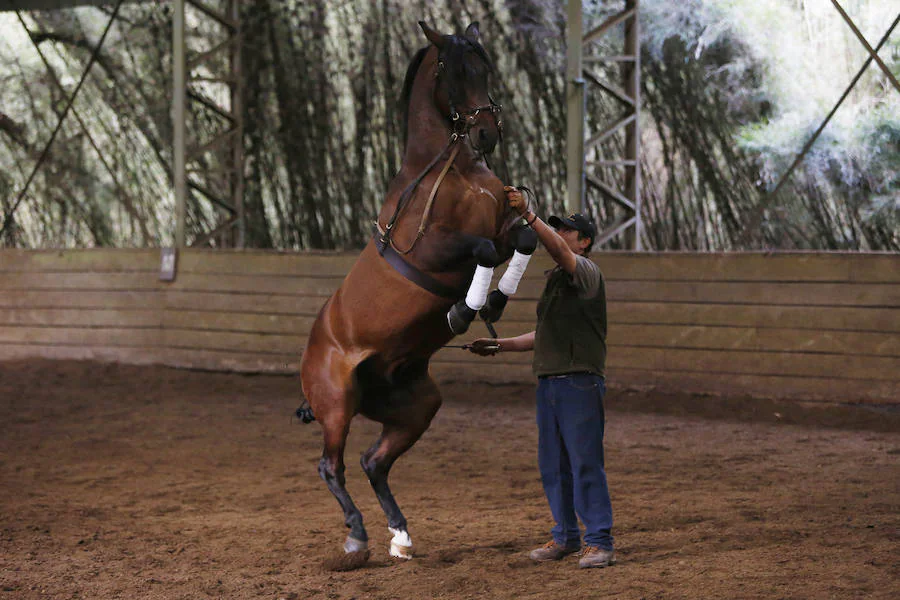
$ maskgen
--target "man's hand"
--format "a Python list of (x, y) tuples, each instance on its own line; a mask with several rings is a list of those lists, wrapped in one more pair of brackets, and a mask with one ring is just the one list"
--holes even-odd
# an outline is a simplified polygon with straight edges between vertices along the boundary
[(467, 347), (471, 352), (483, 356), (492, 356), (500, 351), (500, 345), (496, 339), (490, 338), (480, 338), (467, 345)]
[(521, 215), (524, 216), (528, 209), (528, 203), (523, 194), (519, 189), (513, 186), (504, 186), (504, 190), (506, 194), (508, 205)]

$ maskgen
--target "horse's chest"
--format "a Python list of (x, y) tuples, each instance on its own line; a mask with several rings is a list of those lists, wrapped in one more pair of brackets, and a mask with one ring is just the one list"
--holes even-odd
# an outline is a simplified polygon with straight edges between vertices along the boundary
[(499, 208), (499, 201), (489, 188), (478, 183), (469, 181), (466, 186), (454, 186), (441, 195), (441, 207), (439, 219), (452, 228), (470, 234), (490, 238), (494, 237), (497, 231)]

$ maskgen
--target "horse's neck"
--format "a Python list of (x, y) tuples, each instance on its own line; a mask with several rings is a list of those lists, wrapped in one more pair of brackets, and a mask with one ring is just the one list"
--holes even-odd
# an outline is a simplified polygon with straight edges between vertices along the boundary
[[(409, 128), (409, 134), (403, 160), (403, 164), (413, 177), (424, 169), (434, 161), (443, 153), (442, 159), (435, 164), (438, 169), (451, 154), (451, 131), (446, 121), (435, 110), (430, 116), (427, 112), (414, 126)], [(454, 168), (461, 173), (479, 172), (483, 160), (471, 149), (466, 139), (460, 139), (454, 143), (460, 146), (454, 160)]]
[[(433, 88), (434, 84), (433, 67), (422, 66), (417, 76), (411, 96), (407, 124), (407, 142), (403, 160), (404, 165), (417, 172), (423, 169), (429, 164), (443, 151), (447, 150), (451, 140), (452, 131), (448, 117), (438, 110), (433, 101)], [(454, 162), (455, 168), (468, 172), (480, 160), (471, 149), (466, 140), (459, 140), (460, 150)]]
[(423, 168), (434, 160), (442, 151), (446, 150), (450, 142), (451, 133), (446, 121), (433, 107), (418, 107), (410, 112), (408, 127), (407, 145), (404, 154), (403, 163), (414, 168)]

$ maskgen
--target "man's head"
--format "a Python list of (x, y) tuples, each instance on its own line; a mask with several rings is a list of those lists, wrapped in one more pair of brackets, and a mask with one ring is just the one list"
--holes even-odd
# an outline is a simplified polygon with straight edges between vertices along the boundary
[(556, 229), (560, 236), (566, 240), (573, 252), (584, 255), (588, 254), (596, 237), (596, 227), (589, 219), (582, 214), (578, 213), (574, 213), (565, 217), (551, 216), (548, 220), (548, 224)]

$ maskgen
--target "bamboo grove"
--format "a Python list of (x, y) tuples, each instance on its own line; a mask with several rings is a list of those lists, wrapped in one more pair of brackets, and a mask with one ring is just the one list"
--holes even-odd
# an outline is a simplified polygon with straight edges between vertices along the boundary
[[(400, 167), (403, 122), (399, 94), (408, 61), (426, 43), (416, 24), (421, 19), (444, 31), (460, 31), (471, 21), (479, 20), (484, 44), (497, 64), (491, 94), (502, 104), (510, 183), (532, 187), (545, 214), (563, 209), (565, 198), (565, 3), (552, 0), (252, 0), (241, 4), (244, 117), (246, 245), (254, 248), (347, 249), (364, 245), (390, 179)], [(900, 250), (900, 97), (872, 67), (853, 96), (860, 112), (851, 129), (829, 130), (775, 198), (768, 193), (830, 107), (816, 104), (803, 119), (786, 126), (786, 96), (775, 92), (775, 62), (749, 31), (706, 0), (688, 0), (675, 10), (668, 1), (642, 1), (642, 152), (644, 246), (656, 250), (729, 250), (742, 248)], [(170, 246), (173, 232), (171, 89), (172, 19), (168, 3), (124, 3), (72, 109), (16, 211), (12, 210), (94, 48), (111, 10), (94, 8), (3, 15), (4, 45), (0, 44), (0, 206), (7, 221), (0, 242), (7, 247)], [(783, 19), (797, 18), (798, 43), (833, 43), (834, 23), (797, 0)], [(195, 193), (188, 198), (188, 239), (214, 227), (217, 209)], [(194, 141), (207, 135), (217, 119), (199, 102), (192, 102), (190, 128)], [(601, 97), (588, 96), (588, 131), (613, 117), (617, 107)], [(591, 192), (588, 209), (600, 223), (613, 221), (615, 204)], [(586, 3), (585, 29), (622, 7), (615, 2)], [(213, 33), (201, 21), (188, 19), (192, 48), (209, 48)], [(867, 55), (848, 44), (851, 59), (843, 71), (819, 76), (846, 81)], [(900, 72), (900, 41), (893, 41), (881, 54), (894, 73)], [(612, 135), (589, 161), (619, 155), (622, 140)], [(857, 17), (877, 21), (879, 2), (857, 2)], [(593, 51), (614, 54), (621, 39), (613, 35)], [(624, 174), (611, 167), (600, 176), (616, 183)], [(869, 38), (881, 37), (884, 22), (872, 25)], [(215, 95), (216, 88), (199, 86), (193, 93)], [(618, 72), (612, 67), (605, 75), (617, 82)]]

